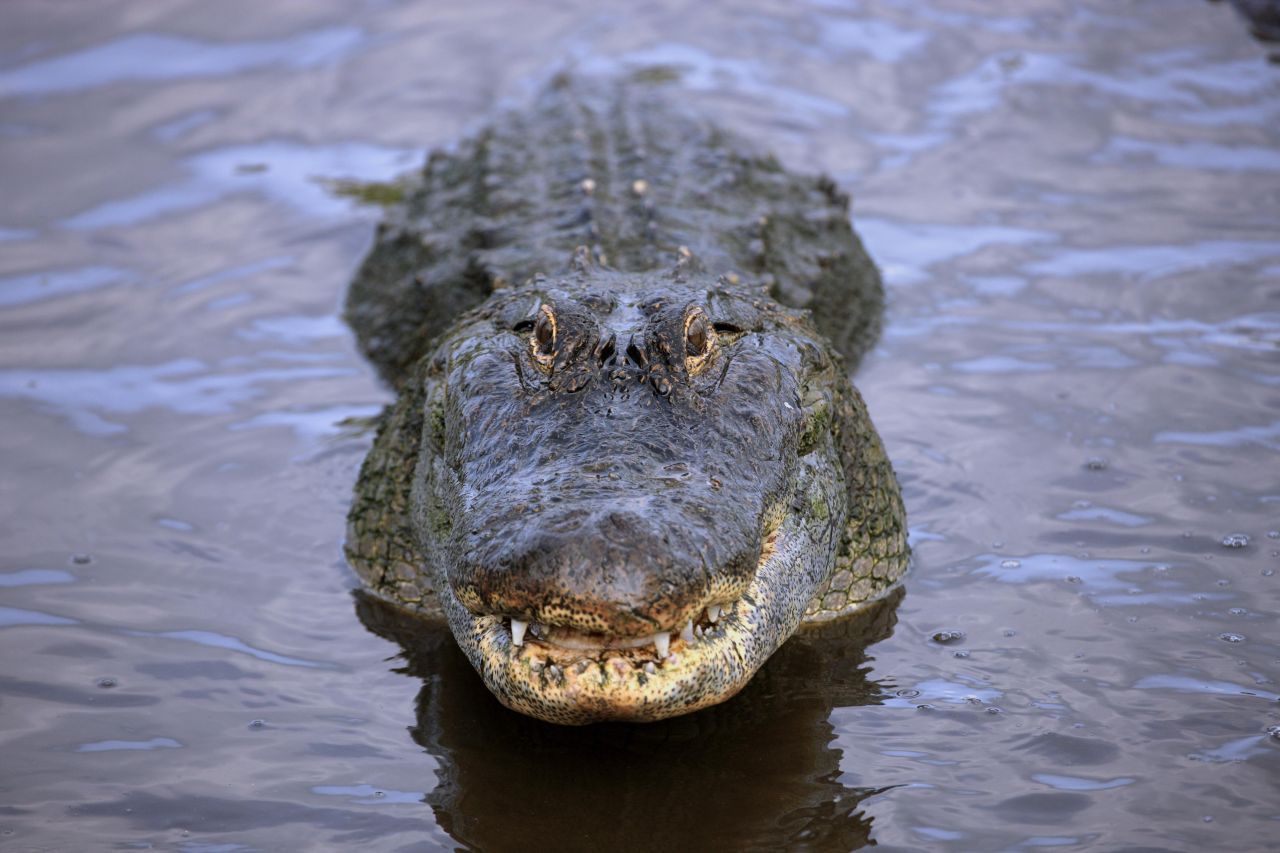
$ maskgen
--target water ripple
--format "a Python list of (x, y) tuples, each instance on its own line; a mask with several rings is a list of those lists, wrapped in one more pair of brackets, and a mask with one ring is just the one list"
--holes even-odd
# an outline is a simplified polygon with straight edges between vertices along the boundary
[(21, 95), (41, 95), (85, 90), (120, 82), (159, 81), (183, 78), (227, 76), (266, 66), (302, 69), (334, 63), (348, 56), (366, 38), (360, 28), (330, 27), (303, 32), (283, 39), (218, 43), (164, 34), (146, 33), (133, 34), (79, 51), (0, 71), (0, 98)]

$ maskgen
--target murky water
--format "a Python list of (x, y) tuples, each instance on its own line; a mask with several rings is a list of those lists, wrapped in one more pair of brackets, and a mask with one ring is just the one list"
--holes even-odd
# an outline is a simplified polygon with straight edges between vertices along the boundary
[[(1280, 845), (1280, 665), (1280, 72), (1228, 5), (1191, 0), (1064, 2), (935, 0), (733, 4), (464, 3), (113, 3), (8, 3), (0, 12), (0, 536), (0, 847), (7, 849), (416, 849), (453, 846), (495, 850), (815, 848), (1256, 850)], [(905, 486), (917, 557), (904, 598), (838, 637), (791, 643), (733, 703), (662, 726), (558, 730), (499, 709), (443, 637), (408, 633), (389, 612), (354, 600), (340, 549), (350, 488), (371, 436), (363, 424), (388, 400), (336, 315), (346, 281), (368, 244), (377, 213), (330, 193), (320, 178), (388, 179), (565, 65), (591, 71), (655, 61), (682, 69), (688, 99), (799, 168), (829, 170), (854, 196), (855, 221), (891, 286), (887, 335), (858, 378)]]

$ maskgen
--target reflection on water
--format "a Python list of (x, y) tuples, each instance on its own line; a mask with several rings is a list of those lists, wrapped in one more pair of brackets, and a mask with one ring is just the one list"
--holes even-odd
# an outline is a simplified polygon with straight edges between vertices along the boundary
[(169, 81), (189, 77), (224, 77), (263, 67), (277, 66), (299, 69), (328, 65), (340, 60), (358, 46), (364, 35), (358, 28), (334, 27), (299, 34), (283, 39), (219, 44), (206, 41), (152, 33), (139, 33), (96, 45), (85, 50), (33, 62), (0, 71), (0, 96), (37, 95), (82, 90), (123, 82), (146, 81)]
[(240, 146), (205, 152), (191, 159), (185, 166), (190, 175), (186, 180), (126, 199), (109, 201), (68, 218), (63, 224), (70, 229), (89, 230), (132, 225), (192, 208), (207, 206), (233, 193), (256, 192), (273, 198), (315, 217), (345, 215), (351, 206), (329, 193), (316, 177), (330, 175), (371, 178), (412, 168), (421, 152), (355, 143), (341, 144), (318, 149), (291, 143), (273, 141), (249, 146)]
[[(403, 674), (422, 679), (412, 738), (440, 761), (437, 786), (425, 796), (442, 828), (469, 849), (515, 850), (536, 837), (538, 845), (554, 850), (775, 849), (814, 846), (825, 849), (854, 849), (870, 840), (872, 823), (860, 804), (882, 790), (847, 786), (841, 782), (840, 755), (829, 718), (833, 706), (879, 705), (885, 698), (882, 686), (870, 678), (865, 648), (891, 635), (901, 592), (853, 622), (788, 643), (735, 700), (726, 705), (650, 726), (600, 725), (580, 729), (549, 726), (502, 708), (478, 679), (443, 625), (429, 625), (398, 613), (369, 596), (359, 596), (358, 613), (367, 628), (403, 646)], [(367, 798), (371, 793), (363, 787), (353, 795)]]
[(103, 287), (128, 278), (128, 273), (123, 270), (107, 267), (95, 267), (91, 266), (76, 269), (52, 270), (39, 274), (9, 277), (0, 281), (0, 307), (23, 304), (67, 294)]
[(100, 413), (129, 414), (157, 407), (188, 414), (232, 412), (240, 403), (264, 393), (258, 386), (263, 383), (291, 382), (304, 379), (327, 378), (349, 374), (347, 369), (298, 367), (225, 374), (207, 372), (208, 365), (193, 359), (182, 360), (151, 366), (128, 365), (93, 371), (42, 371), (28, 370), (0, 372), (0, 396), (31, 398), (64, 415), (80, 430), (91, 435), (105, 435), (127, 431), (125, 426), (102, 417)]
[[(649, 847), (1014, 850), (1036, 848), (1261, 850), (1274, 845), (1280, 812), (1280, 484), (1274, 459), (1280, 447), (1280, 71), (1234, 9), (1266, 9), (1253, 1), (878, 0), (601, 7), (586, 3), (158, 4), (126, 0), (108, 5), (15, 4), (0, 15), (0, 414), (0, 751), (0, 848), (221, 850)], [(791, 167), (827, 170), (852, 196), (859, 230), (887, 275), (890, 303), (885, 336), (857, 377), (904, 484), (917, 560), (904, 599), (857, 635), (791, 642), (738, 699), (660, 727), (551, 730), (498, 708), (444, 637), (361, 600), (355, 618), (341, 546), (351, 486), (387, 393), (359, 357), (338, 315), (343, 289), (371, 238), (378, 211), (350, 196), (355, 181), (390, 181), (562, 67), (605, 72), (657, 63), (692, 107), (775, 151)]]

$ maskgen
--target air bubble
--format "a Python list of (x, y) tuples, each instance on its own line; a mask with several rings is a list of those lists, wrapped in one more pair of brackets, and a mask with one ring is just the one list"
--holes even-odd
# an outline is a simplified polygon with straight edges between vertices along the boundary
[(1280, 725), (1271, 725), (1266, 727), (1265, 732), (1268, 735), (1273, 739), (1280, 740)]
[(265, 720), (261, 719), (253, 719), (248, 724), (248, 729), (260, 729), (265, 728), (267, 724)]
[(953, 653), (953, 657), (961, 659), (966, 659), (970, 657), (970, 652), (966, 650), (958, 650)]
[(1222, 538), (1221, 543), (1224, 548), (1237, 549), (1247, 547), (1250, 541), (1249, 536), (1243, 533), (1232, 533)]
[(905, 688), (895, 692), (895, 695), (902, 698), (914, 698), (920, 695), (920, 691), (915, 689)]
[(1072, 584), (1081, 584), (1083, 581), (1081, 577), (1073, 575), (1065, 577), (1066, 582)]
[(1008, 559), (1001, 562), (1000, 565), (1002, 568), (1011, 569), (1019, 568), (1021, 565), (1020, 561), (1015, 559)]
[(1088, 458), (1083, 465), (1087, 470), (1098, 471), (1106, 470), (1109, 464), (1108, 459), (1098, 456)]
[(93, 559), (91, 555), (86, 553), (78, 553), (71, 556), (71, 563), (78, 565), (85, 565), (91, 563)]
[(99, 688), (108, 689), (118, 686), (118, 680), (113, 677), (103, 677), (96, 680), (95, 683)]
[(966, 635), (963, 631), (955, 630), (942, 630), (934, 633), (931, 638), (935, 642), (941, 644), (950, 644), (964, 639)]
[(1231, 632), (1224, 632), (1219, 635), (1219, 639), (1229, 643), (1240, 643), (1245, 642), (1247, 638), (1242, 634)]
[(1243, 616), (1248, 614), (1247, 609), (1242, 607), (1233, 607), (1228, 610), (1229, 614), (1237, 616)]

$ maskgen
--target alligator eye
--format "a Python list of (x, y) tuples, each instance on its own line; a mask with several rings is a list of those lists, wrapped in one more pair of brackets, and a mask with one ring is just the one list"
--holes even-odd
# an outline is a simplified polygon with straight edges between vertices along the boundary
[(709, 344), (708, 327), (705, 317), (699, 314), (691, 317), (686, 329), (686, 352), (690, 355), (702, 355), (706, 353)]
[(534, 324), (530, 344), (533, 357), (537, 363), (549, 369), (555, 357), (557, 337), (557, 327), (555, 315), (550, 306), (543, 304), (540, 308)]
[(715, 348), (716, 334), (705, 313), (699, 308), (694, 308), (687, 315), (684, 323), (686, 368), (691, 375), (701, 370), (709, 360)]

